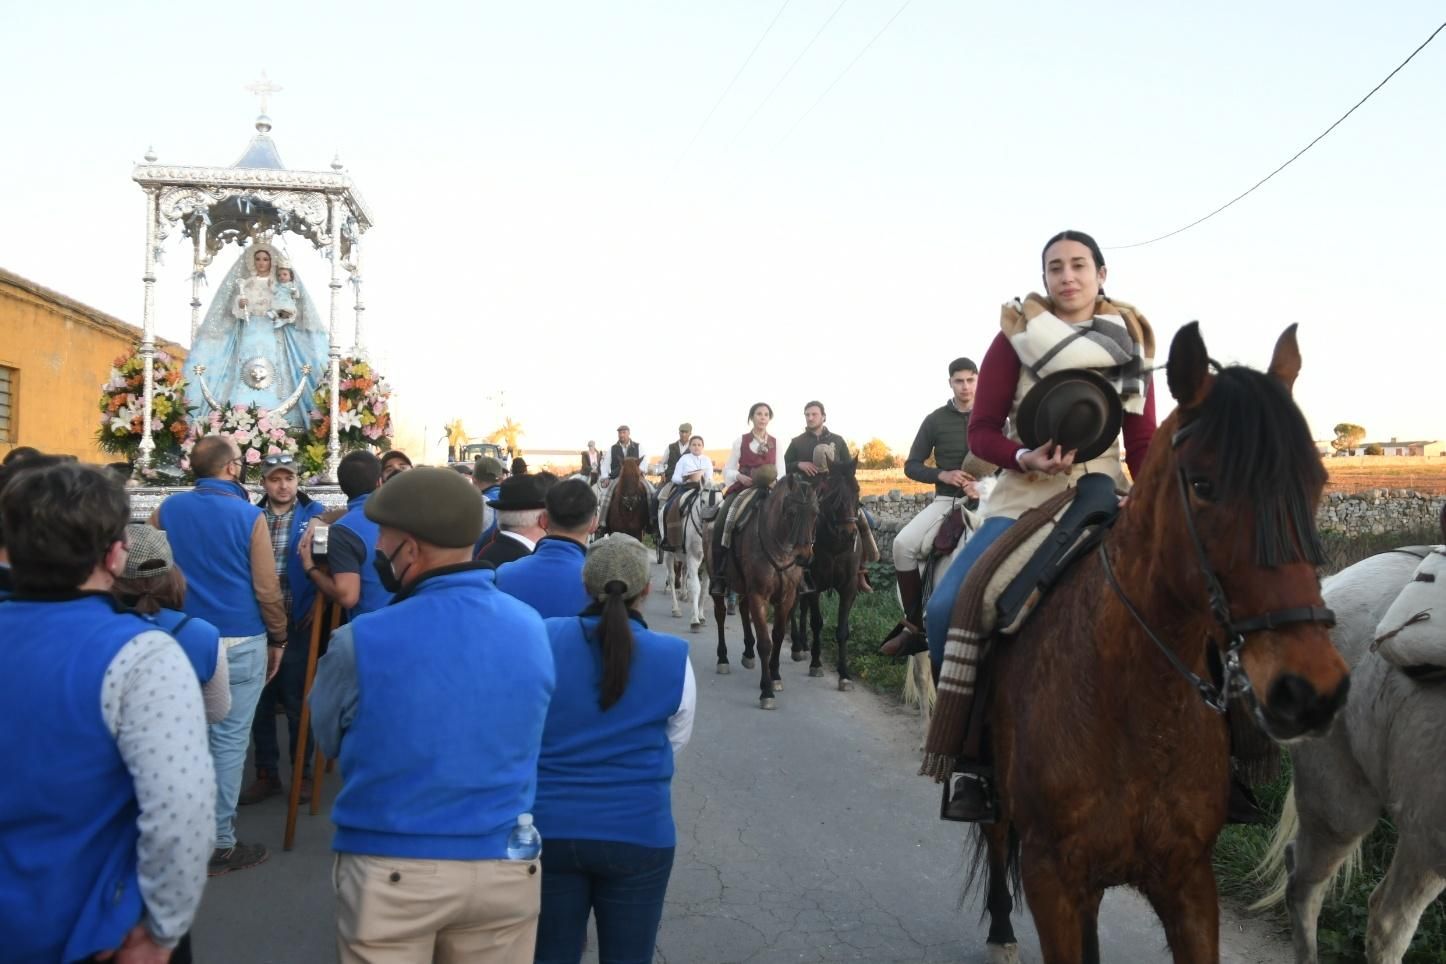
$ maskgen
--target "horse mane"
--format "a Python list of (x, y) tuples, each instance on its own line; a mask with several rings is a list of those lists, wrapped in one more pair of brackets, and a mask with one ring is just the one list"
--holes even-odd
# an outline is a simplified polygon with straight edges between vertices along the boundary
[(1325, 559), (1315, 523), (1315, 499), (1326, 482), (1326, 473), (1303, 416), (1285, 385), (1276, 377), (1239, 365), (1221, 368), (1202, 404), (1182, 425), (1215, 460), (1217, 499), (1223, 504), (1252, 504), (1255, 508), (1257, 561), (1268, 568), (1300, 561), (1318, 565)]
[(623, 460), (619, 475), (619, 483), (625, 479), (641, 481), (641, 470), (639, 464), (639, 460), (635, 458), (629, 457)]

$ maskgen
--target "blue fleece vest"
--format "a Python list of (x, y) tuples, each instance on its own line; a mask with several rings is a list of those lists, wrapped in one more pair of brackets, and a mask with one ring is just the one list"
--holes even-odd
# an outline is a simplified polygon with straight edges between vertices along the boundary
[(116, 949), (144, 912), (137, 873), (138, 809), (133, 782), (102, 716), (101, 695), (105, 671), (126, 642), (157, 627), (135, 614), (118, 612), (108, 597), (93, 594), (55, 603), (12, 598), (0, 603), (0, 646), (5, 668), (0, 674), (0, 702), (11, 722), (0, 733), (0, 881), (0, 958), (20, 962), (76, 961), (104, 949)]
[(252, 579), (250, 548), (254, 526), (261, 513), (240, 485), (217, 478), (199, 479), (194, 492), (173, 494), (160, 505), (160, 526), (166, 530), (174, 558), (187, 579), (187, 591), (184, 612), (214, 625), (223, 637), (248, 637), (263, 634), (266, 630)]
[(554, 684), (553, 660), (542, 621), (529, 607), (494, 588), (490, 571), (467, 568), (424, 578), (389, 606), (357, 618), (351, 625), (356, 661), (358, 696), (356, 716), (343, 734), (339, 759), (345, 782), (332, 808), (337, 852), (429, 859), (501, 859), (518, 815), (532, 809), (542, 728)]
[(162, 608), (149, 619), (161, 630), (176, 639), (196, 673), (201, 685), (208, 683), (214, 675), (217, 666), (220, 635), (216, 627), (201, 619), (188, 616), (182, 612)]
[(349, 500), (347, 512), (334, 524), (348, 529), (361, 539), (366, 549), (360, 572), (361, 588), (357, 605), (346, 612), (348, 621), (358, 616), (378, 610), (390, 603), (392, 595), (383, 588), (372, 563), (375, 552), (380, 527), (365, 516), (364, 506), (369, 494)]
[(595, 637), (600, 617), (553, 618), (545, 621), (557, 671), (557, 685), (548, 712), (538, 770), (538, 786), (532, 814), (542, 838), (620, 841), (646, 847), (671, 847), (676, 841), (670, 798), (670, 784), (674, 769), (673, 751), (666, 735), (667, 720), (677, 712), (682, 698), (688, 647), (681, 639), (650, 631), (637, 618), (632, 621), (634, 648), (628, 683), (622, 698), (605, 712), (598, 705), (603, 668), (600, 644)]
[(583, 583), (582, 573), (585, 556), (585, 549), (574, 540), (558, 537), (545, 537), (537, 543), (536, 551), (529, 556), (509, 562), (498, 568), (495, 582), (499, 589), (528, 604), (544, 618), (574, 616), (582, 612), (592, 601)]
[[(299, 555), (299, 542), (310, 520), (324, 514), (325, 506), (299, 493), (291, 515), (285, 574), (290, 594), (291, 608), (288, 616), (291, 628), (299, 628), (308, 626), (317, 591), (314, 583), (306, 573)], [(265, 496), (257, 505), (265, 511)]]

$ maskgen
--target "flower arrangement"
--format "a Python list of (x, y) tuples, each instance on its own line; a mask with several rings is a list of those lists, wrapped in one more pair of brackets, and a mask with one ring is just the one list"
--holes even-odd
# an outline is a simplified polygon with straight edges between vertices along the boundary
[[(116, 358), (108, 380), (102, 387), (98, 404), (100, 415), (97, 442), (102, 451), (135, 460), (142, 437), (144, 365), (137, 348), (136, 352)], [(158, 349), (153, 358), (153, 392), (151, 429), (157, 455), (181, 449), (190, 431), (189, 416), (193, 408), (187, 407), (181, 361)]]
[[(339, 361), (338, 433), (339, 447), (342, 452), (369, 447), (383, 449), (389, 448), (392, 425), (388, 406), (391, 387), (364, 358), (348, 357)], [(329, 378), (323, 373), (321, 386), (314, 393), (312, 419), (308, 440), (302, 451), (303, 464), (319, 468), (325, 461), (331, 428), (330, 414), (331, 406)]]
[(192, 431), (181, 445), (184, 455), (180, 467), (189, 471), (189, 455), (197, 440), (203, 436), (221, 433), (229, 435), (238, 446), (245, 465), (250, 466), (258, 463), (267, 455), (286, 453), (297, 457), (300, 447), (293, 428), (284, 416), (272, 416), (270, 410), (257, 406), (237, 404), (224, 409), (212, 411), (207, 418), (193, 420)]

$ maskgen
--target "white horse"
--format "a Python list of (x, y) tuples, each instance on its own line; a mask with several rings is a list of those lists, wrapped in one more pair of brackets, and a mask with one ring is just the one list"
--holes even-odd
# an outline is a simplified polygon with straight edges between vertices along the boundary
[[(682, 519), (682, 551), (668, 552), (664, 561), (666, 576), (664, 589), (672, 592), (672, 617), (682, 616), (681, 608), (685, 601), (691, 608), (690, 631), (699, 633), (707, 622), (702, 603), (707, 597), (710, 581), (709, 568), (705, 561), (713, 523), (722, 504), (722, 492), (710, 478), (692, 501)], [(658, 533), (665, 532), (665, 504), (660, 503), (658, 510)]]
[[(1290, 916), (1297, 964), (1317, 962), (1316, 922), (1328, 887), (1344, 866), (1348, 877), (1358, 864), (1361, 843), (1385, 811), (1391, 816), (1399, 834), (1388, 873), (1370, 896), (1365, 953), (1369, 964), (1401, 962), (1422, 914), (1446, 885), (1446, 771), (1440, 754), (1446, 743), (1446, 682), (1425, 680), (1429, 667), (1400, 668), (1384, 658), (1390, 643), (1409, 626), (1415, 643), (1446, 651), (1446, 581), (1423, 578), (1427, 568), (1440, 568), (1441, 555), (1397, 551), (1373, 556), (1338, 573), (1323, 584), (1324, 603), (1337, 613), (1333, 641), (1352, 669), (1350, 698), (1327, 737), (1292, 745), (1293, 785), (1269, 852), (1259, 871), (1275, 878), (1275, 888), (1257, 907), (1285, 900)], [(1392, 604), (1399, 598), (1412, 604), (1404, 620), (1395, 617)]]

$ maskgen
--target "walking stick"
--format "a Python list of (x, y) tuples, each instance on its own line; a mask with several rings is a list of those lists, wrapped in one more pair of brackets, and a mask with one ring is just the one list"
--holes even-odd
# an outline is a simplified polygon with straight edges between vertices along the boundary
[[(283, 847), (287, 851), (293, 849), (297, 817), (300, 802), (301, 776), (304, 772), (307, 745), (310, 741), (310, 713), (309, 698), (315, 674), (327, 601), (323, 594), (317, 593), (311, 616), (312, 622), (304, 681), (302, 705), (299, 718), (297, 746), (294, 754)], [(318, 768), (313, 771), (313, 783), (310, 814), (317, 814), (320, 789), (320, 764), (321, 750), (317, 747)], [(333, 602), (328, 631), (339, 616), (337, 607)]]

